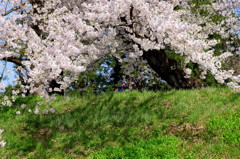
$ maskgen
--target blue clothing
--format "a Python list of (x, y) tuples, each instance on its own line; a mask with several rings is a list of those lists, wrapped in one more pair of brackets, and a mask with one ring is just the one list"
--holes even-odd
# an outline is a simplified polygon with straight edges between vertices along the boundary
[(124, 91), (124, 87), (123, 86), (119, 86), (118, 89), (118, 91)]

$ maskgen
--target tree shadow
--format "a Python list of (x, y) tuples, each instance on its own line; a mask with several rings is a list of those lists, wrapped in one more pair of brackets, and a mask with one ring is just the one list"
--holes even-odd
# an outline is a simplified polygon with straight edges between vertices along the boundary
[(156, 104), (162, 100), (161, 98), (172, 95), (173, 93), (165, 94), (158, 93), (152, 94), (142, 100), (137, 99), (137, 97), (133, 95), (125, 96), (118, 98), (114, 93), (103, 99), (94, 98), (86, 103), (79, 103), (79, 107), (75, 109), (59, 114), (45, 115), (41, 115), (33, 120), (30, 117), (27, 121), (27, 127), (31, 127), (36, 131), (32, 132), (29, 132), (29, 135), (33, 133), (34, 139), (44, 145), (44, 149), (55, 149), (53, 141), (58, 139), (59, 135), (64, 138), (58, 141), (63, 144), (63, 148), (67, 154), (69, 150), (80, 144), (82, 148), (81, 152), (83, 156), (86, 149), (100, 149), (105, 145), (120, 145), (134, 138), (137, 138), (141, 136), (137, 135), (142, 133), (143, 127), (150, 126), (154, 123), (156, 119), (160, 119), (164, 112), (162, 107), (158, 103), (159, 107), (156, 109)]

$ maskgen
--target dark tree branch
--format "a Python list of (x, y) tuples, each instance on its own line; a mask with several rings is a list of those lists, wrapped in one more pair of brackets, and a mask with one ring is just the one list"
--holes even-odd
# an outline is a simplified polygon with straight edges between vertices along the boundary
[(11, 9), (7, 11), (6, 10), (4, 14), (2, 14), (2, 16), (6, 16), (13, 12), (17, 11), (17, 10), (21, 9), (22, 5), (25, 5), (27, 3), (23, 2), (22, 1), (21, 6), (18, 6)]
[(7, 61), (5, 60), (4, 68), (3, 68), (0, 78), (0, 83), (3, 79), (5, 70), (7, 65)]
[(8, 62), (11, 62), (15, 64), (20, 66), (25, 67), (22, 62), (22, 61), (26, 61), (27, 60), (23, 60), (19, 58), (13, 57), (9, 57), (1, 59), (4, 60)]
[(143, 54), (143, 58), (147, 61), (151, 68), (164, 80), (170, 85), (175, 88), (178, 89), (184, 89), (199, 88), (203, 86), (198, 80), (192, 77), (188, 78), (185, 78), (186, 74), (183, 69), (178, 66), (178, 62), (176, 60), (169, 58), (165, 51), (166, 50), (148, 50), (150, 51), (145, 51)]

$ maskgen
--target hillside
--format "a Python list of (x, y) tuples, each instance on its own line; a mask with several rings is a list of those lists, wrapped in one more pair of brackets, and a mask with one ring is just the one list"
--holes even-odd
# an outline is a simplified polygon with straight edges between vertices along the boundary
[[(62, 97), (58, 96), (56, 100), (39, 108), (42, 110), (48, 108), (56, 108), (56, 113), (45, 115), (41, 113), (38, 115), (28, 112), (29, 109), (33, 109), (42, 99), (33, 96), (25, 98), (18, 98), (13, 107), (14, 108), (4, 107), (0, 108), (0, 128), (5, 130), (2, 136), (7, 143), (5, 147), (0, 149), (0, 158), (51, 158), (55, 159), (62, 158), (125, 158), (133, 159), (148, 158), (240, 158), (240, 94), (231, 92), (227, 89), (209, 88), (200, 90), (187, 90), (163, 92), (139, 92), (135, 91), (131, 92), (109, 93), (102, 95), (88, 95), (84, 96), (72, 95)], [(22, 103), (27, 103), (27, 108), (19, 108)], [(20, 115), (15, 115), (18, 110), (22, 111)]]

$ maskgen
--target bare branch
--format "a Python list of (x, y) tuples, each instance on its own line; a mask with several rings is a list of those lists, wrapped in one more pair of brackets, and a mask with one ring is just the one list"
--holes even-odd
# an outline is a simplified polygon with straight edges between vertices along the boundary
[(3, 70), (2, 71), (0, 78), (0, 83), (3, 79), (4, 74), (7, 64), (7, 58), (6, 58)]
[[(4, 14), (2, 14), (2, 16), (6, 16), (13, 12), (17, 11), (17, 10), (21, 9), (22, 6), (26, 4), (26, 2), (22, 2), (24, 3), (21, 3), (21, 5), (13, 8), (7, 11), (6, 10)], [(6, 8), (7, 8), (7, 7), (6, 6)]]
[(2, 59), (8, 62), (11, 62), (20, 66), (25, 66), (22, 64), (22, 60), (18, 58), (11, 57), (10, 58), (6, 58)]

